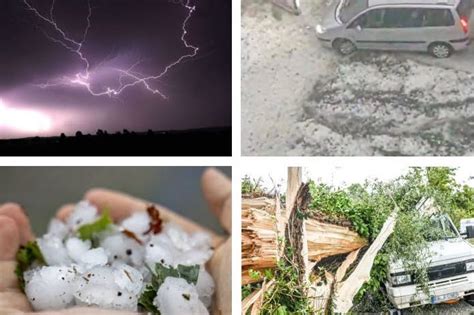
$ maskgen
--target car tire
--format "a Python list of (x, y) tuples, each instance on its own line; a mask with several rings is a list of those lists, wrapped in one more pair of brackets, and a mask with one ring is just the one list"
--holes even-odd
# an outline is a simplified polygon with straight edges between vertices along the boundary
[(470, 294), (472, 295), (468, 295), (464, 297), (464, 300), (469, 304), (472, 306), (474, 306), (474, 294)]
[(435, 42), (437, 43), (432, 43), (429, 47), (428, 52), (433, 56), (440, 59), (448, 58), (452, 55), (453, 51), (453, 50), (452, 46), (446, 43), (440, 42)]
[(333, 48), (339, 52), (340, 54), (345, 56), (350, 55), (355, 52), (357, 48), (353, 42), (347, 39), (336, 39), (333, 43)]

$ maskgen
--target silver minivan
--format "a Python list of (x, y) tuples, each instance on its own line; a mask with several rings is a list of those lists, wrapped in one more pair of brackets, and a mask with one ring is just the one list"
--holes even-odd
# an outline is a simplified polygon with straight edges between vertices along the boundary
[(337, 0), (333, 0), (330, 6), (330, 10), (316, 28), (317, 37), (325, 46), (334, 48), (343, 55), (349, 55), (358, 49), (387, 50), (425, 51), (438, 58), (447, 58), (455, 51), (466, 49), (470, 43), (470, 27), (469, 23), (474, 4), (474, 0)]

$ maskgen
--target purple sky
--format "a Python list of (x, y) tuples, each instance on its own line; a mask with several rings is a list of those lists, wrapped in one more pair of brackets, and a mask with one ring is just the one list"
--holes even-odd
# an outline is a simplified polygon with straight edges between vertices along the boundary
[[(74, 134), (77, 130), (94, 133), (99, 128), (112, 132), (124, 129), (143, 131), (149, 129), (160, 130), (231, 126), (231, 0), (192, 0), (191, 4), (197, 7), (189, 21), (187, 39), (188, 43), (201, 48), (196, 56), (173, 68), (164, 76), (157, 80), (146, 81), (155, 89), (166, 95), (167, 99), (152, 93), (142, 83), (127, 89), (115, 97), (91, 95), (84, 86), (69, 83), (77, 73), (85, 73), (85, 64), (77, 55), (47, 37), (62, 39), (60, 34), (48, 23), (39, 18), (20, 0), (1, 0), (0, 5), (0, 94), (0, 138), (11, 138), (42, 135)], [(90, 63), (90, 76), (88, 81), (95, 91), (104, 91), (107, 87), (119, 85), (119, 70), (127, 69), (139, 61), (133, 70), (141, 76), (156, 75), (180, 57), (194, 51), (185, 47), (180, 39), (182, 31), (181, 26), (189, 11), (176, 0), (90, 0), (92, 8), (91, 26), (81, 51)], [(54, 19), (68, 37), (79, 42), (87, 25), (88, 6), (86, 0), (56, 0)], [(49, 18), (50, 0), (27, 0), (43, 15)], [(45, 88), (41, 85), (48, 82), (62, 83), (56, 86)], [(126, 84), (134, 80), (129, 76), (122, 79)]]

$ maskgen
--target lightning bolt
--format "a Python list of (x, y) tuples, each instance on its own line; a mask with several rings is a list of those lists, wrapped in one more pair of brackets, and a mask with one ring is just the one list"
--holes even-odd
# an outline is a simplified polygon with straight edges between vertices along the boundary
[(187, 26), (196, 9), (196, 5), (191, 5), (191, 0), (171, 0), (174, 4), (179, 4), (187, 10), (187, 14), (181, 26), (181, 35), (180, 39), (183, 45), (189, 52), (181, 56), (169, 64), (159, 73), (155, 75), (145, 75), (135, 70), (141, 61), (138, 61), (130, 67), (124, 69), (120, 68), (113, 68), (117, 76), (118, 85), (114, 87), (108, 86), (98, 89), (93, 86), (92, 81), (94, 72), (88, 59), (83, 50), (89, 32), (92, 26), (92, 11), (91, 0), (87, 1), (88, 12), (84, 30), (80, 40), (76, 40), (65, 31), (61, 27), (55, 19), (55, 10), (56, 0), (52, 0), (51, 5), (47, 14), (40, 12), (40, 10), (30, 3), (30, 0), (23, 0), (28, 10), (34, 13), (36, 17), (51, 27), (54, 31), (55, 37), (43, 30), (44, 35), (51, 41), (61, 46), (77, 56), (83, 65), (83, 70), (70, 77), (66, 76), (53, 82), (44, 83), (39, 85), (41, 88), (45, 88), (62, 85), (84, 88), (89, 93), (94, 96), (104, 96), (115, 97), (119, 95), (127, 89), (140, 85), (153, 94), (156, 94), (167, 100), (169, 98), (157, 88), (153, 88), (153, 82), (162, 78), (168, 74), (172, 69), (188, 59), (194, 58), (198, 53), (199, 47), (194, 46), (187, 41)]

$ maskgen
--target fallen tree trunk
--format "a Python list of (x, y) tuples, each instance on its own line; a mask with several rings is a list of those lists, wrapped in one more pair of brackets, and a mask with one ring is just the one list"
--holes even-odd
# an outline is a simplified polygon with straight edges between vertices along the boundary
[(260, 198), (248, 198), (242, 199), (242, 210), (259, 209), (265, 211), (270, 214), (275, 214), (276, 201), (272, 198), (262, 197), (258, 197)]
[(352, 302), (354, 297), (365, 282), (369, 280), (371, 271), (375, 257), (382, 247), (388, 238), (393, 232), (396, 222), (397, 212), (395, 211), (385, 222), (379, 234), (375, 240), (370, 246), (352, 273), (344, 282), (336, 284), (335, 292), (333, 302), (334, 300), (334, 312), (344, 314), (348, 313), (353, 306)]
[(367, 240), (361, 237), (355, 232), (346, 227), (342, 227), (337, 225), (320, 222), (309, 218), (306, 222), (306, 230), (308, 242), (309, 261), (318, 262), (322, 259), (331, 256), (349, 253), (361, 248), (367, 245)]
[[(326, 223), (313, 219), (307, 219), (303, 221), (303, 217), (308, 216), (309, 212), (308, 206), (310, 199), (308, 187), (305, 196), (299, 195), (300, 199), (294, 201), (293, 210), (289, 214), (289, 222), (284, 216), (278, 199), (261, 198), (253, 199), (243, 199), (242, 205), (242, 284), (246, 284), (261, 281), (259, 277), (250, 277), (248, 270), (262, 271), (266, 269), (273, 269), (282, 255), (282, 247), (278, 240), (279, 236), (284, 236), (294, 250), (299, 251), (302, 256), (299, 260), (300, 267), (305, 266), (305, 275), (301, 277), (307, 279), (314, 264), (310, 264), (305, 261), (317, 262), (326, 257), (348, 253), (367, 245), (367, 241), (347, 227)], [(292, 235), (289, 239), (285, 231), (289, 228)], [(299, 191), (306, 185), (302, 185), (298, 191), (300, 195), (304, 193)]]
[(277, 263), (279, 247), (278, 249), (277, 233), (278, 227), (276, 218), (274, 214), (277, 201), (266, 198), (265, 199), (259, 198), (258, 202), (251, 199), (242, 201), (242, 239), (241, 243), (242, 247), (242, 285), (258, 281), (261, 279), (250, 277), (249, 270), (262, 271), (269, 268), (274, 268)]

